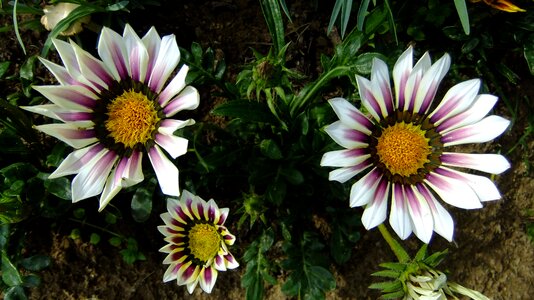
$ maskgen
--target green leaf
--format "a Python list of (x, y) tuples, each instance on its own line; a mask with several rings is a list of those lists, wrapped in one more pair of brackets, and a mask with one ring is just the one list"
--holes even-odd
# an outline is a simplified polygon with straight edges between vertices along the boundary
[(357, 16), (357, 27), (359, 31), (363, 31), (363, 29), (365, 18), (368, 12), (368, 6), (370, 2), (370, 0), (365, 0), (361, 1)]
[(524, 49), (524, 56), (526, 60), (531, 74), (534, 75), (534, 34), (531, 34), (529, 39), (527, 39), (527, 42), (523, 45)]
[(4, 300), (25, 300), (28, 298), (27, 297), (22, 286), (18, 285), (16, 286), (12, 286), (5, 290), (4, 293)]
[(25, 269), (32, 271), (39, 271), (49, 266), (51, 261), (50, 262), (50, 257), (46, 255), (35, 255), (21, 260), (20, 263)]
[(268, 185), (266, 192), (267, 199), (274, 204), (278, 206), (282, 203), (286, 195), (287, 191), (287, 185), (284, 181), (277, 178), (277, 179)]
[(33, 71), (35, 67), (35, 63), (37, 59), (36, 55), (28, 57), (28, 58), (22, 65), (20, 69), (20, 78), (25, 80), (32, 81), (34, 76), (34, 75)]
[(6, 61), (4, 62), (0, 62), (0, 78), (4, 77), (4, 76), (8, 70), (11, 63), (10, 61)]
[(119, 247), (121, 245), (122, 241), (122, 239), (118, 237), (111, 237), (108, 241), (111, 245), (115, 247)]
[(221, 104), (214, 109), (210, 112), (216, 115), (223, 116), (238, 118), (248, 121), (255, 122), (272, 123), (276, 123), (276, 121), (272, 114), (267, 107), (258, 102), (256, 102), (245, 100), (234, 100), (229, 102)]
[(279, 147), (276, 142), (271, 139), (266, 139), (261, 141), (260, 146), (260, 150), (262, 154), (271, 159), (276, 160), (281, 159), (283, 156), (281, 151)]
[(12, 287), (13, 286), (17, 286), (22, 284), (22, 279), (17, 269), (8, 257), (5, 251), (2, 251), (2, 264), (1, 268), (2, 272), (2, 279), (5, 284)]
[(379, 58), (383, 59), (383, 57), (381, 54), (373, 52), (368, 52), (359, 55), (356, 60), (352, 66), (355, 70), (357, 72), (361, 75), (367, 75), (371, 73), (372, 65), (374, 58)]
[(371, 289), (378, 289), (385, 293), (393, 292), (402, 289), (402, 284), (400, 280), (396, 280), (392, 281), (388, 281), (376, 283), (371, 284), (369, 287)]
[(36, 287), (40, 285), (41, 283), (41, 279), (38, 275), (32, 274), (28, 274), (30, 275), (23, 276), (23, 286), (26, 287)]
[(280, 172), (280, 173), (290, 184), (297, 185), (302, 184), (304, 181), (304, 177), (302, 173), (298, 170), (294, 168), (289, 167), (287, 168), (283, 168)]
[(99, 234), (95, 233), (91, 233), (90, 238), (90, 243), (94, 245), (96, 245), (100, 242), (101, 238)]
[(44, 181), (44, 185), (47, 191), (55, 196), (56, 196), (61, 199), (70, 201), (72, 196), (71, 189), (71, 182), (68, 178), (62, 177), (59, 178), (47, 179)]
[(385, 277), (392, 278), (399, 278), (399, 277), (401, 274), (402, 273), (397, 271), (391, 270), (380, 270), (382, 271), (378, 271), (371, 274), (373, 276)]
[(462, 25), (465, 34), (468, 35), (470, 34), (470, 30), (469, 17), (467, 9), (465, 0), (454, 0), (454, 3)]
[(105, 217), (106, 224), (107, 223), (112, 225), (115, 224), (117, 221), (117, 216), (109, 212), (106, 212)]
[(136, 222), (145, 222), (150, 216), (152, 209), (152, 199), (156, 184), (156, 179), (153, 178), (144, 186), (139, 187), (134, 194), (131, 203), (131, 210), (132, 216)]
[(393, 270), (397, 271), (402, 272), (406, 270), (406, 264), (401, 263), (396, 263), (388, 262), (379, 264), (379, 265), (384, 268)]

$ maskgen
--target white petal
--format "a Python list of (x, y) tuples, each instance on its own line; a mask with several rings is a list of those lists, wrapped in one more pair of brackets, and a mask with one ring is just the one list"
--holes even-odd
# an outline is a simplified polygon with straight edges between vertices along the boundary
[(464, 168), (468, 168), (477, 170), (493, 174), (500, 174), (506, 170), (510, 168), (510, 164), (504, 156), (496, 154), (477, 154), (457, 153), (445, 152), (441, 155), (440, 159), (444, 165), (457, 167)]
[(355, 183), (352, 185), (350, 193), (349, 202), (350, 207), (355, 207), (362, 206), (368, 204), (371, 200), (374, 194), (374, 192), (380, 181), (382, 174), (375, 168), (372, 170)]
[(167, 80), (169, 76), (176, 67), (180, 59), (180, 52), (174, 35), (163, 36), (154, 64), (148, 83), (148, 85), (153, 92), (159, 93)]
[(325, 128), (325, 131), (336, 143), (345, 148), (351, 149), (358, 148), (364, 148), (368, 146), (367, 142), (368, 138), (368, 135), (359, 131), (353, 129), (345, 125), (340, 121), (336, 121)]
[(168, 117), (172, 117), (178, 112), (184, 110), (192, 110), (197, 108), (199, 104), (200, 97), (198, 92), (195, 88), (191, 86), (186, 86), (180, 94), (168, 102), (168, 103), (163, 109), (164, 114)]
[(412, 227), (408, 210), (407, 205), (406, 197), (404, 193), (404, 188), (402, 185), (393, 183), (392, 186), (392, 199), (390, 216), (389, 221), (390, 225), (400, 238), (404, 240), (412, 233)]
[(469, 209), (475, 209), (483, 207), (477, 195), (469, 185), (469, 184), (463, 181), (433, 172), (433, 173), (428, 174), (424, 182), (436, 192), (442, 199), (444, 201), (449, 204), (460, 208)]
[(34, 126), (37, 129), (47, 134), (57, 138), (72, 147), (78, 149), (85, 147), (89, 145), (98, 141), (98, 139), (93, 129), (86, 129), (79, 126), (84, 126), (88, 124), (85, 122), (72, 122), (68, 123), (57, 123)]
[[(406, 87), (404, 91), (405, 105), (403, 110), (414, 111), (415, 99), (416, 94), (422, 78), (425, 73), (431, 66), (431, 60), (428, 52), (425, 52), (423, 56), (421, 57), (413, 68), (408, 79), (406, 83)], [(398, 107), (401, 109), (403, 107)]]
[[(372, 90), (373, 88), (372, 83), (367, 79), (358, 75), (356, 75), (357, 84), (362, 104), (365, 108), (372, 116), (376, 121), (381, 120), (382, 114), (382, 108), (380, 104), (375, 97)], [(384, 109), (385, 111), (385, 106)]]
[(341, 183), (343, 183), (365, 170), (372, 165), (372, 161), (365, 161), (363, 162), (358, 164), (350, 167), (341, 168), (334, 170), (329, 173), (329, 180), (332, 181), (337, 181)]
[(321, 166), (340, 167), (347, 167), (354, 166), (366, 160), (371, 156), (368, 150), (364, 148), (358, 148), (356, 149), (348, 149), (326, 152), (323, 156), (320, 163)]
[(427, 112), (435, 96), (441, 81), (444, 77), (448, 71), (451, 63), (450, 56), (447, 54), (445, 54), (436, 62), (432, 65), (424, 75), (420, 83), (415, 96), (414, 112), (424, 114)]
[(143, 82), (147, 82), (153, 69), (156, 60), (158, 56), (159, 49), (161, 44), (161, 39), (154, 27), (151, 27), (149, 31), (145, 35), (142, 39), (142, 41), (146, 48), (148, 53), (147, 75)]
[(495, 96), (487, 94), (478, 95), (473, 104), (470, 108), (463, 112), (445, 120), (437, 127), (437, 132), (443, 134), (451, 130), (476, 123), (486, 116), (496, 103), (498, 98)]
[(19, 107), (23, 109), (30, 112), (46, 116), (54, 119), (59, 120), (61, 119), (57, 116), (56, 111), (65, 111), (66, 109), (59, 106), (55, 104), (45, 104), (43, 105), (25, 106), (21, 106)]
[(136, 184), (143, 181), (144, 177), (141, 166), (142, 160), (142, 152), (134, 151), (131, 157), (123, 157), (111, 174), (108, 178), (100, 199), (99, 211), (102, 211), (114, 196), (122, 189)]
[(366, 207), (363, 213), (362, 218), (362, 223), (367, 230), (369, 230), (375, 227), (384, 222), (387, 216), (387, 206), (389, 194), (389, 182), (382, 179), (378, 185), (372, 200)]
[(67, 156), (61, 163), (58, 168), (48, 177), (52, 179), (72, 174), (78, 174), (82, 168), (92, 160), (100, 160), (101, 158), (108, 150), (103, 147), (99, 142), (97, 144), (74, 151)]
[(371, 80), (375, 97), (380, 105), (381, 106), (382, 114), (384, 117), (388, 115), (393, 112), (393, 104), (394, 106), (390, 84), (390, 80), (388, 67), (386, 63), (378, 58), (374, 58), (372, 63)]
[(173, 159), (186, 153), (187, 153), (188, 140), (182, 137), (172, 135), (168, 135), (159, 133), (155, 137), (156, 143), (162, 147), (170, 154)]
[(158, 130), (159, 133), (170, 135), (173, 135), (176, 130), (183, 128), (187, 126), (195, 124), (195, 122), (193, 119), (189, 119), (184, 121), (182, 120), (168, 119), (163, 119)]
[(393, 78), (395, 90), (395, 107), (403, 109), (406, 101), (404, 97), (405, 97), (405, 92), (407, 81), (410, 75), (413, 65), (413, 48), (408, 46), (408, 49), (404, 51), (398, 59), (394, 66), (393, 71)]
[(451, 216), (448, 212), (437, 200), (428, 189), (427, 187), (422, 184), (417, 184), (417, 190), (419, 191), (420, 195), (424, 197), (432, 213), (433, 220), (434, 226), (434, 231), (446, 239), (450, 242), (452, 241), (454, 229), (454, 222)]
[(142, 41), (129, 24), (126, 24), (123, 34), (130, 66), (131, 74), (132, 79), (136, 81), (144, 82), (147, 75), (147, 69), (148, 65), (149, 55), (144, 43)]
[(63, 86), (52, 85), (50, 86), (34, 86), (32, 87), (55, 104), (61, 107), (68, 109), (80, 111), (89, 112), (96, 106), (96, 100), (99, 97), (86, 88), (81, 86), (73, 86), (75, 85)]
[(84, 78), (85, 78), (90, 82), (92, 86), (98, 90), (107, 89), (113, 80), (112, 76), (110, 75), (102, 62), (94, 57), (89, 53), (84, 50), (75, 43), (71, 41), (71, 45), (76, 55), (78, 62), (80, 70)]
[[(207, 294), (211, 293), (216, 281), (218, 272), (215, 268), (209, 267), (207, 268), (203, 268), (199, 276), (199, 281), (201, 289), (205, 291)], [(207, 278), (210, 280), (206, 280), (206, 274), (210, 273), (211, 271), (211, 276)]]
[(167, 105), (168, 101), (185, 88), (186, 84), (185, 83), (185, 79), (189, 69), (188, 65), (183, 65), (178, 73), (173, 79), (160, 94), (158, 98), (159, 104), (163, 107)]
[(470, 174), (443, 167), (434, 170), (444, 176), (466, 182), (473, 190), (481, 201), (486, 201), (497, 200), (501, 198), (500, 193), (494, 183), (487, 177)]
[(74, 50), (70, 44), (64, 41), (57, 39), (52, 39), (52, 41), (56, 50), (60, 56), (63, 63), (70, 76), (78, 81), (83, 81), (84, 79), (81, 73), (76, 56)]
[(480, 88), (481, 81), (478, 79), (473, 79), (471, 80), (465, 81), (458, 84), (449, 89), (442, 100), (437, 107), (429, 116), (432, 122), (436, 125), (438, 125), (448, 118), (464, 111), (471, 106), (477, 95)]
[(79, 82), (74, 78), (70, 75), (66, 68), (57, 64), (40, 57), (38, 57), (38, 58), (45, 67), (51, 72), (61, 85), (81, 85), (83, 84)]
[(127, 78), (131, 74), (128, 59), (128, 53), (122, 36), (107, 27), (104, 27), (101, 32), (98, 44), (98, 53), (108, 70), (115, 80), (120, 81)]
[(45, 105), (23, 106), (18, 106), (21, 108), (28, 111), (39, 114), (58, 120), (65, 122), (73, 122), (77, 121), (80, 126), (86, 128), (94, 127), (94, 123), (90, 120), (94, 119), (92, 113), (88, 112), (82, 112), (75, 110), (67, 109), (54, 104), (43, 104)]
[(72, 182), (72, 201), (75, 202), (97, 195), (101, 193), (111, 170), (112, 169), (117, 158), (117, 155), (111, 151), (109, 151), (99, 160), (92, 160), (89, 164), (85, 165), (75, 177)]
[(329, 103), (338, 117), (339, 117), (340, 121), (349, 127), (365, 133), (367, 134), (371, 134), (371, 131), (374, 127), (372, 122), (368, 118), (349, 102), (343, 98), (335, 98), (328, 100)]
[(430, 209), (429, 205), (424, 197), (417, 191), (413, 185), (410, 185), (405, 187), (405, 194), (407, 201), (408, 212), (409, 212), (411, 218), (413, 231), (418, 238), (422, 241), (427, 244), (429, 243), (432, 236), (434, 224), (432, 213)]
[(493, 139), (500, 135), (508, 128), (510, 121), (507, 120), (499, 116), (492, 115), (483, 119), (479, 122), (450, 131), (444, 134), (443, 135), (441, 140), (445, 147), (462, 144), (471, 143), (482, 143)]
[(161, 189), (164, 194), (176, 197), (180, 195), (179, 184), (179, 174), (178, 170), (174, 164), (166, 157), (159, 147), (156, 145), (149, 149), (148, 155), (157, 177)]

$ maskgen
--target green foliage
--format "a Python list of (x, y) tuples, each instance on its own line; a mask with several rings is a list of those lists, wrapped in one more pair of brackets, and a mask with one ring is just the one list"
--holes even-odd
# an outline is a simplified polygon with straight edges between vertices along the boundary
[(246, 267), (246, 271), (241, 280), (241, 286), (246, 289), (246, 299), (254, 300), (263, 298), (265, 281), (266, 282), (272, 285), (277, 284), (277, 280), (271, 275), (272, 269), (271, 264), (266, 255), (269, 250), (272, 246), (274, 239), (274, 233), (272, 229), (268, 228), (260, 235), (258, 239), (250, 244), (245, 252), (243, 259), (247, 264)]

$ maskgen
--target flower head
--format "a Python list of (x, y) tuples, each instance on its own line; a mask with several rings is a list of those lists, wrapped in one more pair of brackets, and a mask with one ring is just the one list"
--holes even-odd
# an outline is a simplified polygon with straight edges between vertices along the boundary
[(44, 115), (60, 121), (55, 123), (36, 126), (38, 130), (58, 138), (75, 149), (49, 177), (55, 178), (77, 173), (72, 182), (72, 201), (74, 202), (100, 194), (100, 211), (123, 188), (135, 185), (143, 180), (142, 159), (147, 154), (155, 172), (163, 193), (172, 196), (179, 196), (178, 169), (163, 152), (162, 147), (173, 159), (186, 153), (188, 140), (173, 134), (176, 130), (195, 123), (192, 119), (184, 121), (171, 119), (178, 111), (195, 109), (199, 103), (199, 95), (196, 88), (184, 85), (188, 67), (184, 65), (171, 81), (166, 85), (167, 80), (178, 64), (180, 55), (174, 35), (160, 37), (154, 27), (141, 39), (130, 26), (126, 25), (122, 36), (107, 28), (103, 28), (98, 45), (98, 53), (101, 59), (96, 58), (73, 42), (69, 43), (59, 40), (53, 42), (65, 66), (61, 66), (44, 59), (40, 60), (59, 81), (59, 85), (33, 87), (50, 100), (51, 104), (23, 107), (29, 111)]
[(448, 147), (462, 144), (486, 142), (500, 135), (509, 126), (509, 121), (499, 116), (486, 116), (498, 100), (495, 96), (487, 94), (478, 95), (480, 80), (469, 80), (453, 86), (439, 102), (435, 100), (438, 86), (450, 67), (450, 56), (446, 54), (432, 65), (428, 52), (413, 66), (412, 61), (412, 48), (408, 48), (399, 58), (393, 69), (394, 92), (391, 88), (387, 66), (382, 60), (374, 59), (370, 80), (357, 75), (357, 82), (363, 106), (369, 115), (364, 114), (345, 99), (336, 98), (329, 101), (340, 120), (328, 126), (325, 130), (335, 142), (347, 149), (328, 152), (323, 155), (321, 166), (339, 167), (330, 173), (329, 180), (344, 182), (359, 174), (364, 175), (352, 185), (350, 196), (350, 207), (366, 206), (362, 218), (363, 225), (369, 229), (381, 224), (386, 218), (389, 202), (390, 206), (389, 222), (400, 238), (405, 239), (413, 232), (424, 242), (428, 243), (434, 231), (448, 240), (452, 240), (454, 226), (451, 216), (437, 200), (439, 198), (451, 205), (467, 209), (481, 208), (481, 202), (499, 199), (500, 194), (493, 182), (486, 177), (461, 172), (453, 168), (469, 168), (489, 173), (499, 174), (509, 168), (510, 164), (503, 156), (494, 154), (470, 154), (447, 152)]
[(206, 201), (184, 190), (180, 200), (168, 199), (167, 212), (160, 215), (166, 225), (157, 227), (165, 237), (165, 241), (170, 243), (159, 250), (168, 254), (163, 263), (170, 264), (163, 277), (164, 283), (175, 279), (178, 285), (186, 285), (189, 293), (193, 292), (198, 283), (205, 292), (210, 293), (215, 283), (219, 271), (237, 268), (239, 264), (228, 250), (227, 245), (231, 245), (235, 242), (235, 238), (224, 225), (230, 209), (226, 208), (219, 209), (214, 200)]
[[(41, 22), (46, 30), (51, 31), (56, 27), (58, 23), (67, 17), (72, 11), (80, 6), (79, 4), (59, 2), (53, 5), (48, 5), (43, 8), (44, 15), (41, 18)], [(60, 35), (69, 36), (75, 35), (83, 30), (83, 24), (86, 24), (90, 22), (90, 16), (85, 16), (80, 18), (75, 21), (65, 30), (60, 33)]]
[(403, 300), (447, 300), (448, 298), (457, 299), (459, 294), (475, 300), (489, 300), (489, 298), (479, 292), (462, 286), (456, 283), (447, 281), (447, 277), (443, 272), (432, 269), (425, 270), (421, 270), (421, 274), (415, 275), (409, 275), (406, 285), (407, 292), (403, 298)]

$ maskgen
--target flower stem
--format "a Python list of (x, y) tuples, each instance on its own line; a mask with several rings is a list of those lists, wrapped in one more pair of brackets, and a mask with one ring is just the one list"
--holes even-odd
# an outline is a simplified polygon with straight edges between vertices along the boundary
[(410, 260), (410, 257), (406, 251), (398, 241), (393, 238), (389, 232), (384, 224), (379, 224), (378, 228), (384, 238), (397, 258), (399, 262), (406, 262)]

